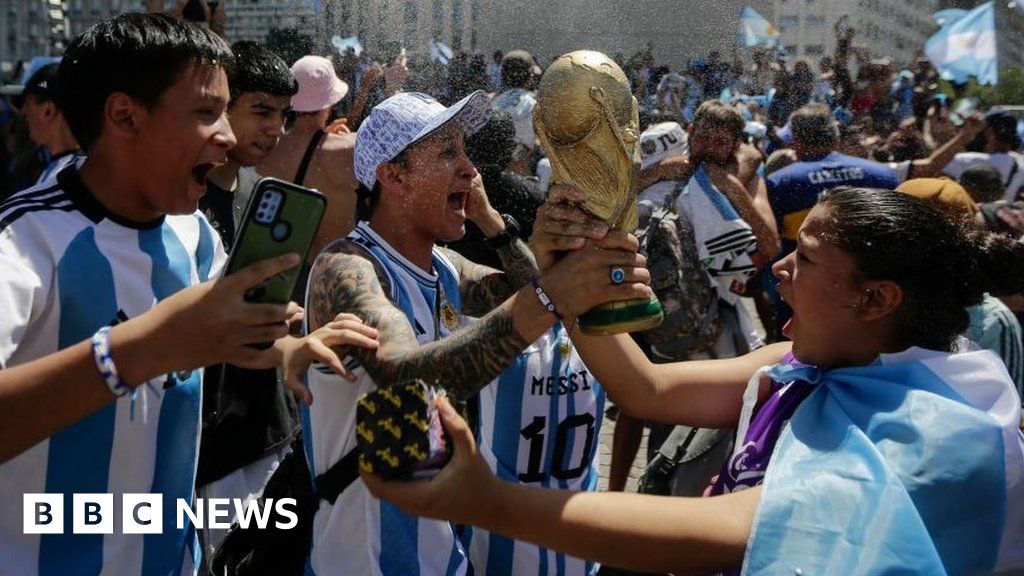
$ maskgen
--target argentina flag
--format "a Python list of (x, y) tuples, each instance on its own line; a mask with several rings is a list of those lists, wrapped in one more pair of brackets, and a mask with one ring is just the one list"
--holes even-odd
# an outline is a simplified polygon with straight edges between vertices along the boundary
[(976, 574), (1023, 565), (1024, 553), (1020, 544), (1024, 529), (1024, 440), (1019, 429), (1021, 402), (1000, 359), (989, 351), (973, 349), (968, 341), (961, 339), (954, 354), (915, 348), (896, 354), (885, 354), (872, 365), (823, 371), (809, 366), (780, 365), (766, 371), (774, 379), (784, 382), (798, 379), (818, 385), (796, 411), (778, 444), (767, 472), (743, 567), (744, 575), (843, 574)]
[(980, 84), (996, 84), (998, 80), (995, 15), (993, 2), (989, 1), (961, 15), (952, 11), (939, 12), (934, 17), (944, 23), (941, 29), (926, 42), (925, 52), (931, 62), (941, 73), (943, 78), (960, 83), (966, 82), (970, 76), (975, 76)]
[(761, 45), (775, 46), (778, 42), (780, 31), (759, 13), (750, 6), (746, 6), (741, 10), (740, 19), (740, 40), (743, 46), (750, 47)]

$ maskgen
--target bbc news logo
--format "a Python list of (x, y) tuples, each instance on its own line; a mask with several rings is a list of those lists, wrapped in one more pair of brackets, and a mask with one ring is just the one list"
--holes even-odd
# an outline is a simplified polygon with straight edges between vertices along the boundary
[[(38, 493), (23, 495), (23, 533), (28, 534), (65, 534), (65, 517), (71, 516), (71, 534), (113, 534), (116, 513), (113, 494), (73, 494), (71, 514), (66, 514), (64, 494)], [(273, 523), (275, 528), (285, 530), (294, 528), (298, 525), (297, 503), (294, 498), (251, 500), (219, 498), (206, 499), (198, 498), (194, 504), (186, 499), (177, 499), (174, 513), (178, 530), (184, 529), (190, 523), (197, 528), (229, 529), (234, 519), (244, 529), (254, 526), (260, 529), (267, 528), (275, 511), (279, 518)], [(120, 530), (124, 534), (162, 534), (164, 514), (162, 494), (121, 494)]]

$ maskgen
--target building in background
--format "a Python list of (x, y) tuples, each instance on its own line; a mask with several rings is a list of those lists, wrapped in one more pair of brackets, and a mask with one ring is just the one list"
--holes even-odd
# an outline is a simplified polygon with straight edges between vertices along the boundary
[(145, 11), (144, 0), (64, 0), (67, 10), (70, 24), (69, 33), (69, 38), (73, 38), (95, 24), (124, 12), (139, 11)]
[(483, 49), (494, 31), (489, 25), (496, 0), (322, 0), (324, 25), (321, 29), (331, 35), (336, 34), (343, 37), (358, 36), (363, 45), (371, 51), (379, 50), (384, 42), (399, 40), (411, 51), (425, 52), (431, 40), (437, 40), (455, 49), (470, 52)]
[[(972, 8), (983, 0), (718, 0), (642, 0), (634, 3), (617, 0), (517, 0), (509, 3), (496, 0), (221, 0), (227, 12), (225, 35), (231, 41), (243, 39), (265, 41), (273, 29), (291, 29), (310, 36), (316, 51), (329, 52), (331, 36), (358, 36), (367, 50), (378, 51), (387, 40), (401, 40), (410, 51), (425, 51), (433, 38), (457, 49), (490, 53), (497, 49), (526, 48), (544, 63), (571, 49), (588, 48), (629, 56), (650, 46), (655, 62), (681, 68), (688, 59), (716, 50), (729, 60), (736, 49), (739, 11), (748, 4), (772, 21), (781, 31), (780, 47), (792, 56), (816, 59), (834, 51), (836, 22), (845, 15), (857, 32), (855, 44), (867, 47), (873, 57), (890, 56), (898, 65), (910, 63), (937, 28), (931, 17), (935, 10), (951, 7)], [(123, 12), (145, 10), (148, 0), (5, 0), (0, 3), (0, 62), (9, 63), (40, 55), (58, 54), (64, 42), (97, 22)], [(996, 0), (1000, 66), (1024, 66), (1024, 14)], [(179, 0), (164, 0), (165, 8)]]
[(486, 52), (496, 49), (524, 48), (534, 54), (543, 64), (568, 51), (581, 48), (597, 49), (611, 55), (619, 53), (627, 57), (643, 50), (649, 45), (655, 62), (677, 68), (683, 67), (690, 58), (706, 57), (710, 51), (719, 51), (724, 59), (731, 60), (738, 39), (740, 11), (744, 5), (749, 5), (766, 17), (772, 19), (772, 0), (647, 0), (632, 2), (617, 0), (518, 0), (514, 2), (489, 2), (492, 12), (486, 26), (486, 34), (481, 37), (480, 47)]
[(7, 0), (0, 4), (0, 62), (8, 63), (29, 58), (33, 56), (46, 56), (60, 54), (72, 33), (70, 27), (71, 17), (66, 0)]
[(940, 0), (903, 0), (896, 2), (889, 0), (774, 0), (774, 22), (781, 32), (780, 45), (789, 56), (808, 58), (815, 61), (824, 55), (833, 53), (835, 48), (835, 26), (841, 19), (855, 30), (854, 45), (866, 47), (872, 57), (888, 57), (898, 65), (906, 65), (912, 62), (923, 48), (925, 41), (938, 29), (931, 15), (939, 8)]
[(323, 23), (314, 3), (307, 0), (224, 0), (226, 18), (224, 35), (231, 41), (244, 40), (265, 41), (272, 29), (294, 29), (312, 35), (318, 34), (323, 29)]

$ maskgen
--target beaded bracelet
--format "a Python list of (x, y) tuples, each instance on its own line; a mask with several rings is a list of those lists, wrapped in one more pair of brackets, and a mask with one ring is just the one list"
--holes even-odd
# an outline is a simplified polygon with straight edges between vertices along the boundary
[(564, 319), (562, 315), (558, 310), (550, 297), (546, 293), (541, 286), (537, 277), (533, 277), (530, 282), (534, 289), (536, 295), (542, 306), (559, 320), (563, 320)]
[(110, 327), (105, 326), (97, 331), (93, 336), (91, 341), (94, 360), (100, 374), (111, 393), (118, 397), (125, 395), (130, 391), (130, 387), (120, 377), (111, 354), (111, 346), (109, 333)]

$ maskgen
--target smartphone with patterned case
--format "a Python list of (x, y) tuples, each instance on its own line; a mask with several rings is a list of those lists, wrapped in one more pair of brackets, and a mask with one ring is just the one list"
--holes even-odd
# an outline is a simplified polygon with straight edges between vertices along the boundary
[(444, 391), (419, 380), (376, 390), (363, 396), (358, 402), (356, 430), (360, 470), (393, 478), (420, 478), (432, 476), (446, 464), (451, 454), (451, 445), (441, 423), (437, 403), (445, 395)]

